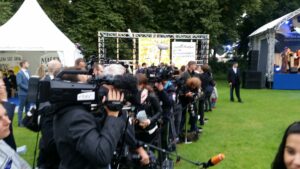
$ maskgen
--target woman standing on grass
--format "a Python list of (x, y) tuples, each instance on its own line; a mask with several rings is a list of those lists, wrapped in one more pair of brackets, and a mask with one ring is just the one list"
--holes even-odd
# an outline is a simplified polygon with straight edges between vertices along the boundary
[(300, 122), (295, 122), (289, 126), (286, 130), (281, 143), (279, 147), (278, 152), (272, 164), (272, 169), (300, 169)]

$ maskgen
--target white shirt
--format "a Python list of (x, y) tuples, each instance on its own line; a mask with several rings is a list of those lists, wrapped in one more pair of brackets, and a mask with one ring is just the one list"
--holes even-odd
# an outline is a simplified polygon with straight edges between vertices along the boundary
[(51, 80), (55, 79), (54, 78), (54, 75), (51, 74), (49, 75)]
[(22, 70), (27, 78), (28, 80), (30, 77), (28, 71), (29, 70), (23, 69)]
[(233, 67), (233, 70), (236, 75), (237, 73), (237, 68)]

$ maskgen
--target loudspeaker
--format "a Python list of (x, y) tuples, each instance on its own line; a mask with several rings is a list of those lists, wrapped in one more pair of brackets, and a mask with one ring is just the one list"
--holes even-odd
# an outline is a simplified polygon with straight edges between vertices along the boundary
[(257, 71), (258, 67), (258, 65), (259, 51), (257, 50), (251, 50), (249, 53), (249, 60), (248, 64), (249, 70), (253, 71)]
[(298, 68), (296, 67), (291, 67), (289, 71), (291, 72), (289, 73), (298, 73)]
[(265, 81), (263, 81), (263, 79), (262, 72), (252, 71), (246, 71), (244, 72), (243, 73), (243, 81), (242, 86), (243, 88), (252, 89), (260, 89), (265, 87), (265, 84), (264, 86)]

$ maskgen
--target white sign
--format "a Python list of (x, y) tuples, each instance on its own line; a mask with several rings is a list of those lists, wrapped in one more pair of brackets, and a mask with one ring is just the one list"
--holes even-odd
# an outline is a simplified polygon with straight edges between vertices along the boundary
[(23, 57), (20, 55), (13, 54), (11, 55), (5, 55), (0, 57), (0, 70), (7, 70), (11, 69), (15, 71), (15, 73), (18, 72), (19, 68), (19, 64), (22, 59), (23, 61)]
[(189, 61), (194, 60), (195, 60), (196, 54), (196, 43), (194, 42), (172, 42), (172, 62), (178, 67), (180, 67), (182, 65), (186, 65)]
[(59, 60), (59, 58), (55, 52), (55, 54), (51, 53), (48, 53), (40, 57), (40, 64), (46, 64), (52, 60)]

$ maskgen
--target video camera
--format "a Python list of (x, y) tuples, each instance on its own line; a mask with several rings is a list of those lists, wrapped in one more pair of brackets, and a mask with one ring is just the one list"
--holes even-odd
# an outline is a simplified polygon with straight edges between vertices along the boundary
[(55, 79), (50, 81), (42, 80), (37, 83), (36, 86), (30, 86), (33, 88), (37, 88), (35, 95), (38, 102), (49, 102), (52, 104), (63, 104), (67, 105), (71, 104), (73, 105), (75, 104), (91, 106), (91, 109), (98, 107), (102, 102), (102, 98), (108, 93), (101, 87), (105, 84), (112, 85), (123, 92), (126, 100), (134, 102), (134, 96), (138, 93), (137, 86), (137, 82), (135, 77), (129, 74), (112, 76), (94, 77), (90, 79), (88, 83), (81, 83), (63, 80), (63, 75), (73, 75), (88, 74), (88, 71), (76, 70), (63, 70), (57, 75)]
[(146, 75), (150, 83), (162, 82), (164, 80), (175, 80), (175, 76), (180, 73), (174, 69), (170, 66), (166, 66), (160, 67), (152, 66), (148, 68), (147, 67), (147, 71)]
[(97, 55), (91, 55), (87, 61), (86, 62), (86, 68), (89, 72), (90, 76), (91, 74), (92, 76), (93, 70), (94, 63), (99, 63), (99, 59)]

